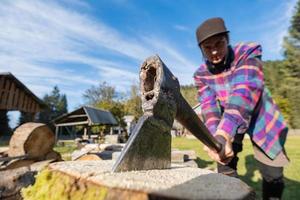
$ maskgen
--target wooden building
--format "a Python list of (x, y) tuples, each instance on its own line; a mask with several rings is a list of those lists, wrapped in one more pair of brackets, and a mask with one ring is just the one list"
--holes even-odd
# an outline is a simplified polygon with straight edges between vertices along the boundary
[(56, 129), (56, 140), (57, 140), (61, 129), (64, 128), (72, 135), (74, 136), (72, 131), (69, 128), (77, 126), (83, 126), (84, 128), (84, 137), (88, 137), (86, 136), (89, 135), (90, 131), (89, 131), (92, 126), (107, 125), (114, 126), (118, 125), (118, 123), (114, 116), (108, 111), (88, 106), (83, 106), (69, 113), (64, 114), (56, 119), (55, 118), (54, 122)]
[(34, 121), (35, 114), (39, 112), (47, 106), (35, 95), (20, 81), (11, 73), (0, 73), (0, 135), (8, 132), (7, 111), (19, 111), (26, 116), (26, 121)]
[(44, 103), (35, 95), (21, 82), (12, 74), (10, 73), (0, 73), (0, 110), (17, 111), (19, 111), (29, 113), (35, 113), (39, 112), (44, 108), (46, 107)]

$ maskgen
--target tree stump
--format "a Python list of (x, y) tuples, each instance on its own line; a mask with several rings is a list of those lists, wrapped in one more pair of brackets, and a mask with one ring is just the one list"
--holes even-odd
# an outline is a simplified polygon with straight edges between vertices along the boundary
[(9, 145), (8, 156), (11, 157), (26, 155), (31, 159), (41, 159), (51, 151), (55, 143), (55, 138), (54, 134), (51, 130), (47, 125), (39, 123), (25, 123), (16, 129), (11, 138)]
[(23, 200), (28, 200), (41, 199), (46, 196), (49, 199), (85, 199), (94, 200), (99, 199), (103, 200), (122, 199), (150, 200), (157, 199), (179, 200), (212, 199), (255, 199), (255, 192), (246, 184), (238, 179), (215, 173), (209, 170), (187, 167), (180, 164), (173, 164), (171, 168), (160, 170), (159, 169), (151, 170), (133, 171), (117, 173), (113, 173), (111, 170), (114, 161), (106, 160), (98, 161), (74, 161), (53, 163), (38, 174), (35, 184), (22, 190)]

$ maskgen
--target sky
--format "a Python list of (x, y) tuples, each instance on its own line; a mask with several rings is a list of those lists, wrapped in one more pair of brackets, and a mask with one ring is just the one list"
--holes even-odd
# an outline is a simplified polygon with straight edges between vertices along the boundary
[(0, 5), (0, 72), (11, 72), (35, 94), (41, 98), (46, 94), (51, 92), (54, 86), (58, 86), (61, 92), (67, 95), (69, 112), (85, 103), (82, 95), (86, 89), (105, 81), (119, 92), (128, 93), (132, 84), (139, 84), (139, 69), (141, 64), (147, 57), (158, 54), (182, 85), (193, 83), (193, 73), (203, 60), (196, 41), (195, 32), (200, 23), (211, 17), (222, 17), (225, 21), (227, 28), (230, 32), (230, 41), (232, 45), (241, 41), (245, 42), (252, 41), (260, 43), (263, 49), (263, 60), (271, 60), (282, 59), (282, 41), (287, 32), (294, 9), (297, 0), (212, 0), (208, 1), (200, 0), (90, 0), (83, 1), (75, 0), (51, 0), (47, 1), (39, 0), (1, 0)]

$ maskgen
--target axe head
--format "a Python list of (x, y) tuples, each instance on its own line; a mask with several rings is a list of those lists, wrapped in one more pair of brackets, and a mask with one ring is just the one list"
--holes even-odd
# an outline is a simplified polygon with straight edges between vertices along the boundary
[(143, 115), (139, 120), (130, 138), (113, 167), (113, 172), (136, 170), (159, 169), (169, 168), (171, 161), (171, 137), (170, 132), (175, 118), (186, 128), (207, 146), (218, 151), (221, 151), (221, 146), (209, 132), (206, 127), (191, 107), (182, 96), (180, 92), (180, 86), (177, 79), (164, 64), (158, 56), (154, 56), (146, 59), (144, 63), (142, 64), (140, 74), (140, 81)]
[[(172, 85), (165, 83), (167, 79), (164, 72), (162, 62), (158, 56), (153, 56), (145, 60), (141, 67), (140, 76), (140, 84), (142, 100), (142, 106), (144, 114), (139, 120), (122, 152), (113, 167), (114, 172), (137, 170), (160, 169), (170, 168), (171, 160), (171, 135), (170, 133), (176, 113), (176, 103), (172, 95), (172, 93), (168, 92), (168, 87), (172, 89)], [(179, 88), (179, 84), (176, 78), (174, 76), (172, 80), (176, 83), (173, 88)]]

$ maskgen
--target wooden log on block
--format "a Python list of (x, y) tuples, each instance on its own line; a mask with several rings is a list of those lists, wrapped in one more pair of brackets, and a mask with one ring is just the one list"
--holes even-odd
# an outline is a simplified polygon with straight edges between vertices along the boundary
[(118, 144), (119, 142), (118, 141), (118, 137), (120, 136), (116, 135), (105, 135), (105, 142), (111, 144)]
[(39, 199), (46, 196), (50, 199), (66, 199), (70, 198), (83, 199), (100, 199), (104, 200), (117, 199), (139, 199), (143, 200), (154, 199), (159, 199), (178, 200), (183, 199), (187, 200), (194, 199), (255, 199), (255, 193), (247, 184), (238, 179), (215, 173), (209, 170), (187, 167), (179, 164), (173, 165), (170, 169), (134, 171), (115, 173), (111, 172), (113, 161), (105, 160), (99, 161), (90, 161), (78, 162), (74, 161), (53, 163), (45, 170), (38, 175), (35, 184), (23, 190), (23, 196), (24, 200)]
[(21, 168), (11, 169), (13, 170), (0, 171), (0, 199), (7, 200), (17, 200), (22, 199), (20, 193), (21, 188), (29, 186), (29, 185), (34, 183), (34, 176), (37, 172), (32, 172), (29, 167), (19, 167)]
[(185, 162), (191, 160), (195, 160), (197, 158), (196, 153), (194, 150), (172, 150), (171, 154), (171, 158), (172, 162)]
[(28, 160), (26, 159), (24, 160), (13, 160), (8, 163), (4, 169), (7, 170), (15, 169), (18, 168), (23, 167), (27, 167), (34, 163), (36, 161), (32, 160)]
[(32, 160), (16, 160), (8, 165), (5, 169), (6, 170), (0, 170), (0, 199), (3, 200), (21, 200), (24, 198), (22, 198), (20, 193), (21, 189), (28, 186), (33, 184), (35, 181), (35, 176), (37, 172), (43, 169), (47, 166), (52, 162), (54, 161), (53, 159), (51, 160), (47, 160), (36, 162)]
[(54, 145), (55, 141), (54, 133), (45, 124), (39, 123), (25, 123), (16, 129), (11, 138), (9, 145), (8, 156), (11, 157), (26, 155), (31, 159), (39, 159), (43, 158), (47, 153), (51, 151)]
[(7, 154), (7, 151), (10, 149), (7, 147), (0, 147), (0, 156), (3, 155)]
[(85, 155), (84, 155), (80, 157), (77, 159), (75, 160), (78, 161), (85, 161), (98, 160), (102, 160), (100, 156), (96, 154), (87, 154)]
[(46, 154), (44, 158), (45, 160), (49, 160), (53, 159), (55, 161), (63, 161), (61, 154), (53, 150), (52, 150)]
[(193, 150), (180, 150), (182, 151), (184, 155), (184, 159), (185, 161), (190, 160), (198, 159), (197, 158), (197, 156), (195, 151)]
[(81, 156), (74, 160), (78, 161), (81, 160), (79, 161), (88, 160), (112, 160), (112, 156), (114, 152), (115, 151), (101, 151), (103, 152), (93, 153), (88, 153)]
[(124, 149), (125, 144), (101, 144), (100, 147), (102, 150), (115, 151), (122, 151), (123, 147)]
[(171, 154), (171, 162), (179, 163), (183, 163), (184, 161), (184, 156), (183, 152), (179, 151), (172, 151)]

